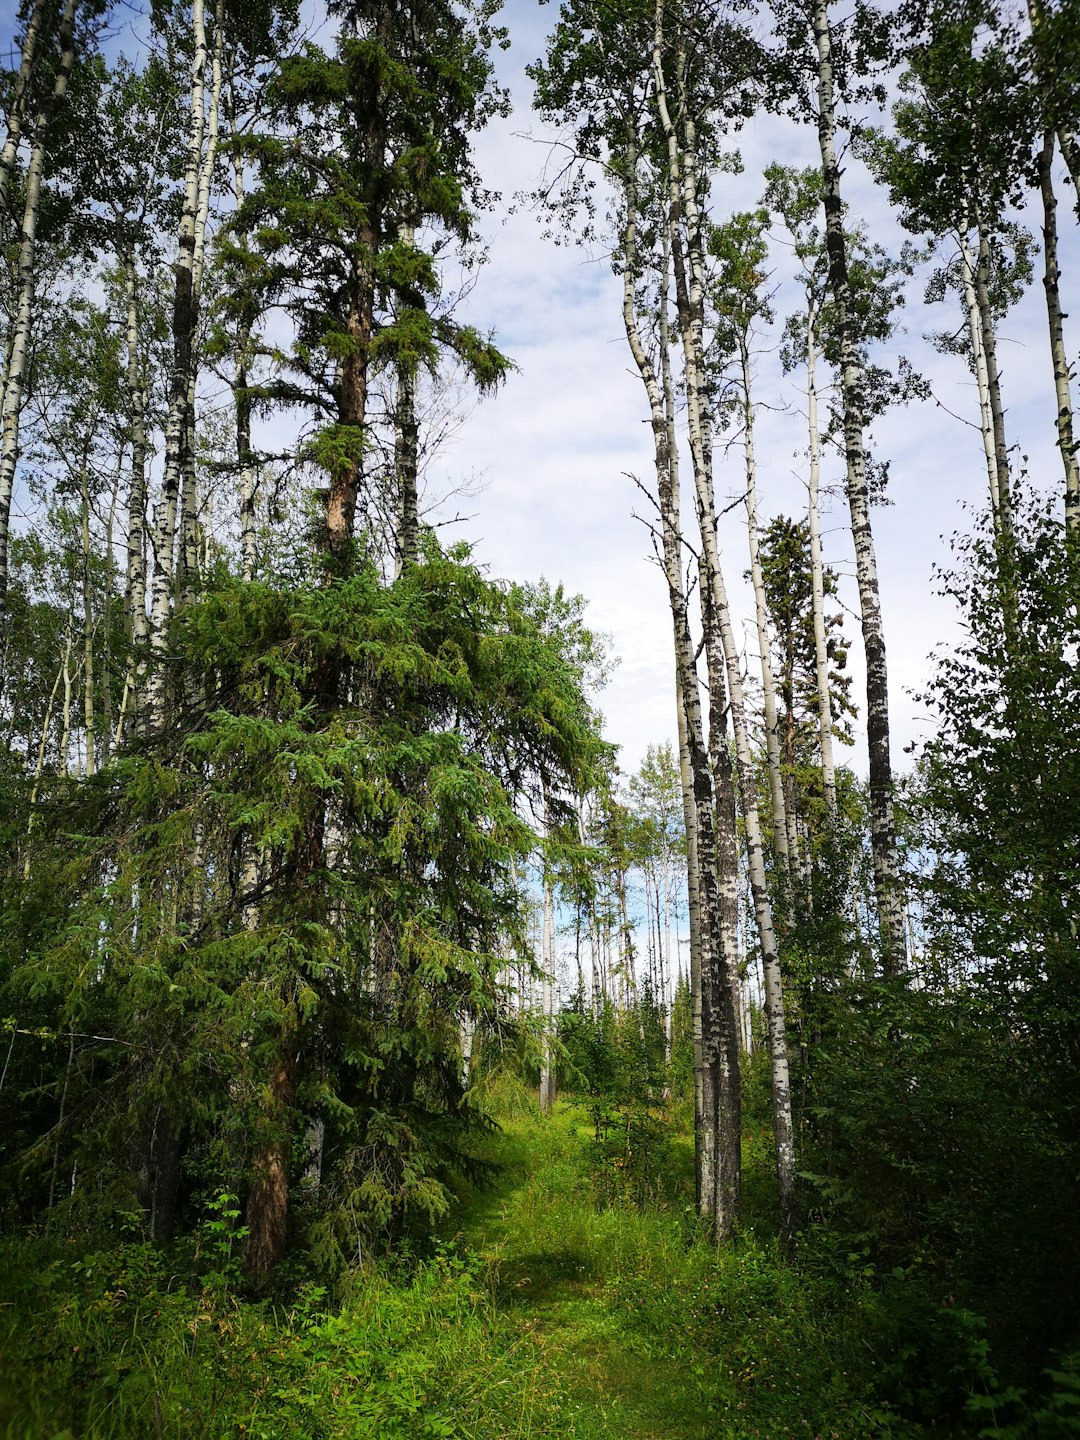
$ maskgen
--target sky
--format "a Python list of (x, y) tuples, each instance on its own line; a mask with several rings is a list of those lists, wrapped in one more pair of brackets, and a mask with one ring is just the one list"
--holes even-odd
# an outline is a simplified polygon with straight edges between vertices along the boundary
[[(648, 505), (628, 475), (650, 479), (652, 456), (644, 393), (629, 356), (621, 320), (621, 287), (602, 253), (545, 238), (543, 221), (515, 196), (535, 186), (550, 156), (551, 135), (531, 110), (532, 88), (523, 68), (542, 53), (557, 7), (510, 0), (504, 11), (512, 49), (497, 56), (499, 78), (513, 93), (514, 113), (491, 124), (475, 144), (480, 173), (503, 197), (482, 223), (490, 257), (467, 304), (467, 317), (494, 334), (518, 367), (495, 398), (482, 401), (432, 468), (430, 494), (471, 481), (477, 493), (453, 499), (443, 512), (471, 517), (443, 533), (465, 535), (494, 577), (559, 581), (588, 598), (587, 623), (607, 635), (620, 662), (600, 699), (609, 737), (619, 743), (624, 774), (638, 767), (647, 745), (675, 738), (675, 712), (671, 625), (664, 585), (643, 523)], [(922, 332), (954, 326), (959, 313), (925, 305), (917, 282), (892, 357), (905, 352), (931, 383), (937, 399), (894, 411), (874, 426), (875, 452), (890, 460), (890, 506), (873, 511), (890, 673), (894, 765), (909, 766), (906, 750), (932, 732), (932, 717), (916, 697), (931, 673), (929, 655), (958, 637), (955, 610), (935, 592), (934, 570), (950, 562), (949, 537), (986, 505), (986, 471), (978, 431), (974, 385), (962, 360), (936, 354)], [(1059, 485), (1045, 315), (1038, 273), (1029, 294), (1002, 325), (1001, 362), (1010, 440), (1040, 483)], [(771, 407), (756, 423), (761, 517), (805, 512), (805, 443), (797, 380), (781, 375), (772, 335), (756, 360), (760, 396)], [(765, 115), (734, 138), (745, 162), (743, 174), (719, 176), (709, 203), (714, 221), (757, 204), (763, 190), (762, 169), (772, 161), (809, 166), (818, 158), (814, 131)], [(825, 557), (841, 574), (855, 695), (863, 692), (853, 559), (845, 501), (838, 490), (823, 520)], [(851, 211), (893, 255), (905, 238), (882, 192), (853, 157), (846, 156), (844, 186)], [(738, 628), (748, 643), (752, 604), (743, 576), (749, 561), (740, 507), (722, 523), (723, 561)], [(720, 506), (743, 494), (742, 451), (737, 445), (727, 457), (717, 451), (717, 493)], [(1065, 286), (1078, 258), (1068, 195), (1058, 186)], [(778, 317), (797, 307), (781, 246), (775, 260)], [(842, 759), (865, 774), (862, 731)], [(825, 479), (840, 478), (835, 459)]]
[[(481, 402), (434, 460), (426, 482), (433, 521), (448, 522), (440, 534), (473, 542), (476, 559), (496, 578), (558, 582), (587, 598), (589, 626), (605, 634), (619, 663), (599, 701), (624, 774), (639, 766), (647, 745), (675, 739), (671, 625), (665, 588), (642, 516), (649, 508), (631, 476), (649, 481), (653, 457), (644, 396), (621, 329), (621, 289), (600, 246), (589, 252), (564, 233), (557, 245), (521, 195), (535, 187), (551, 157), (552, 135), (531, 110), (532, 88), (524, 67), (542, 55), (559, 7), (530, 0), (507, 0), (503, 13), (512, 45), (495, 56), (498, 78), (513, 94), (514, 112), (476, 137), (477, 169), (501, 198), (479, 219), (489, 258), (459, 315), (493, 334), (517, 367), (495, 397)], [(975, 419), (975, 387), (962, 361), (934, 353), (922, 333), (956, 324), (956, 310), (925, 306), (915, 282), (901, 333), (885, 362), (904, 352), (931, 383), (936, 400), (893, 411), (875, 425), (875, 450), (890, 461), (890, 506), (873, 512), (890, 671), (894, 766), (910, 765), (909, 751), (931, 733), (932, 719), (917, 697), (931, 674), (930, 652), (957, 639), (957, 617), (935, 590), (935, 571), (949, 563), (949, 538), (986, 506), (986, 474)], [(1059, 487), (1060, 465), (1054, 445), (1053, 396), (1039, 277), (1001, 327), (1000, 356), (1013, 457), (1042, 487)], [(797, 378), (781, 375), (774, 334), (764, 336), (755, 362), (758, 395), (768, 405), (756, 421), (761, 524), (777, 514), (802, 515), (806, 499), (805, 437)], [(718, 176), (708, 206), (714, 221), (757, 204), (763, 190), (762, 169), (772, 161), (811, 166), (818, 158), (814, 131), (776, 117), (758, 116), (733, 140), (743, 156), (742, 174)], [(844, 499), (837, 487), (823, 518), (826, 561), (840, 572), (856, 697), (863, 691), (853, 560)], [(844, 187), (850, 210), (892, 254), (906, 238), (879, 189), (853, 156), (845, 156)], [(745, 526), (739, 505), (721, 524), (723, 560), (738, 631), (753, 650)], [(1065, 310), (1080, 256), (1068, 193), (1058, 185)], [(743, 493), (741, 446), (717, 450), (717, 494), (721, 508)], [(778, 319), (796, 307), (788, 256), (778, 243), (773, 264)], [(15, 35), (15, 0), (0, 0), (0, 48)], [(306, 0), (309, 32), (329, 43), (321, 2)], [(137, 5), (112, 42), (126, 50), (141, 33)], [(864, 739), (859, 728), (855, 746), (839, 758), (865, 774)], [(840, 479), (835, 457), (824, 482)], [(1066, 336), (1075, 358), (1076, 330)]]

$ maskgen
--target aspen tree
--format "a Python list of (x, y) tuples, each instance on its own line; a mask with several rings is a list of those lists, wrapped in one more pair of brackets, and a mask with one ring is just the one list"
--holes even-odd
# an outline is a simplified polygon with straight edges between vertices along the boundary
[(1080, 466), (1078, 462), (1071, 385), (1071, 374), (1064, 337), (1064, 319), (1060, 291), (1060, 270), (1058, 258), (1057, 204), (1053, 184), (1053, 165), (1055, 149), (1055, 131), (1046, 129), (1038, 156), (1037, 166), (1043, 211), (1044, 290), (1046, 303), (1055, 394), (1055, 421), (1065, 483), (1065, 531), (1073, 540), (1080, 536)]
[(812, 0), (809, 17), (816, 59), (817, 126), (823, 185), (823, 204), (830, 293), (836, 314), (847, 494), (855, 556), (866, 667), (866, 680), (871, 834), (882, 968), (887, 975), (900, 974), (904, 965), (903, 905), (894, 813), (887, 662), (876, 553), (870, 514), (865, 435), (866, 379), (859, 353), (853, 309), (841, 191), (841, 170), (837, 153), (837, 104), (832, 31), (827, 0)]
[(214, 37), (211, 55), (211, 80), (207, 102), (205, 151), (199, 166), (194, 251), (192, 259), (191, 294), (193, 341), (191, 362), (187, 376), (180, 485), (180, 542), (177, 553), (176, 600), (181, 607), (191, 603), (196, 594), (198, 571), (198, 501), (196, 467), (196, 391), (200, 365), (196, 350), (206, 260), (206, 241), (211, 202), (211, 194), (220, 133), (220, 116), (223, 84), (224, 0), (216, 0), (214, 19)]
[(6, 203), (8, 188), (14, 168), (27, 109), (32, 99), (31, 88), (35, 71), (39, 64), (42, 45), (46, 41), (50, 6), (49, 0), (33, 0), (24, 28), (20, 53), (20, 64), (9, 93), (6, 120), (6, 134), (0, 157), (0, 204)]
[[(667, 152), (667, 180), (674, 275), (694, 483), (704, 565), (703, 582), (714, 632), (713, 671), (722, 659), (730, 705), (748, 857), (763, 956), (777, 1170), (783, 1229), (788, 1240), (793, 1239), (795, 1223), (795, 1161), (782, 980), (771, 900), (768, 891), (740, 664), (719, 556), (705, 398), (703, 325), (704, 313), (704, 236), (697, 180), (696, 127), (687, 89), (685, 33), (679, 28), (673, 40), (676, 122), (669, 101), (665, 60), (664, 6), (657, 4), (652, 57), (656, 108)], [(724, 1042), (738, 1065), (737, 971), (734, 952), (726, 958), (729, 969), (723, 988)], [(720, 676), (710, 673), (710, 692), (716, 713)]]
[(733, 350), (738, 394), (737, 411), (743, 439), (748, 544), (762, 690), (774, 844), (782, 882), (784, 906), (791, 904), (792, 870), (798, 868), (793, 806), (789, 806), (781, 764), (775, 684), (771, 664), (766, 605), (759, 554), (759, 525), (751, 366), (751, 343), (755, 319), (768, 323), (772, 318), (768, 300), (759, 293), (766, 278), (761, 268), (768, 254), (763, 235), (768, 216), (760, 212), (733, 216), (727, 223), (710, 229), (708, 249), (716, 264), (710, 287), (718, 362), (723, 364)]
[(203, 250), (200, 235), (200, 183), (203, 172), (206, 125), (206, 69), (208, 54), (203, 0), (192, 0), (191, 26), (192, 44), (187, 141), (172, 309), (172, 355), (169, 378), (164, 440), (164, 472), (154, 520), (153, 539), (154, 566), (151, 601), (150, 645), (151, 657), (145, 697), (151, 722), (159, 726), (164, 723), (166, 699), (165, 651), (178, 567), (175, 553), (185, 447), (188, 438), (187, 411), (192, 371), (197, 320), (197, 261)]
[(819, 331), (827, 260), (814, 219), (821, 209), (821, 171), (811, 169), (800, 172), (774, 164), (766, 168), (765, 204), (780, 215), (790, 235), (797, 260), (805, 308), (800, 320), (789, 320), (785, 333), (784, 368), (791, 371), (798, 363), (801, 348), (805, 373), (808, 450), (808, 521), (811, 547), (812, 613), (817, 684), (818, 733), (823, 792), (828, 820), (834, 824), (838, 816), (829, 661), (824, 609), (824, 575), (821, 536), (820, 490), (821, 486), (821, 431), (818, 406), (818, 361), (821, 350)]
[(1050, 8), (1041, 0), (1027, 0), (1027, 12), (1031, 30), (1028, 50), (1038, 92), (1039, 107), (1045, 127), (1043, 142), (1045, 147), (1047, 133), (1055, 137), (1068, 170), (1073, 189), (1073, 203), (1080, 220), (1080, 143), (1076, 134), (1078, 83), (1074, 55), (1078, 16), (1075, 0), (1067, 0)]
[[(876, 171), (885, 178), (907, 229), (940, 237), (951, 235), (957, 247), (958, 280), (968, 332), (967, 357), (977, 384), (981, 436), (987, 471), (993, 525), (1001, 561), (1003, 620), (1011, 630), (1018, 623), (1011, 594), (1012, 487), (996, 329), (1005, 308), (1022, 290), (1029, 268), (1027, 235), (1005, 217), (1008, 208), (1019, 200), (1032, 130), (1032, 108), (1020, 68), (997, 29), (994, 16), (979, 5), (958, 15), (936, 7), (920, 18), (917, 39), (908, 47), (906, 87), (913, 95), (895, 106), (896, 139), (876, 141), (868, 153)], [(951, 286), (948, 269), (932, 283), (939, 294)], [(1015, 262), (1005, 258), (1009, 246), (1016, 250)], [(956, 348), (947, 338), (943, 348)]]
[[(24, 183), (24, 195), (18, 241), (16, 309), (12, 329), (6, 343), (0, 402), (0, 620), (7, 605), (10, 512), (19, 450), (20, 423), (31, 340), (32, 314), (36, 290), (35, 259), (47, 144), (51, 125), (66, 96), (76, 53), (75, 21), (77, 0), (65, 0), (57, 36), (59, 53), (51, 85), (37, 99), (33, 125), (29, 131), (30, 151)], [(18, 147), (19, 127), (17, 123), (12, 163)], [(26, 85), (16, 104), (26, 104)], [(39, 63), (28, 66), (27, 83)], [(31, 13), (30, 28), (39, 17), (36, 10)], [(13, 139), (9, 118), (8, 144)]]
[[(697, 1187), (699, 1214), (714, 1226), (718, 1237), (729, 1235), (738, 1217), (740, 1174), (737, 1162), (740, 1110), (737, 1067), (730, 1066), (730, 1050), (716, 1030), (730, 988), (722, 951), (720, 874), (718, 866), (715, 795), (706, 742), (682, 576), (682, 535), (679, 514), (678, 453), (674, 438), (674, 401), (665, 300), (661, 299), (660, 352), (664, 387), (643, 341), (634, 292), (640, 264), (637, 246), (639, 216), (637, 140), (629, 136), (624, 149), (623, 302), (624, 329), (649, 402), (662, 537), (662, 560), (672, 616), (676, 663), (680, 748), (686, 752), (683, 773), (684, 820), (688, 841), (691, 947), (691, 982), (694, 1014)], [(660, 280), (663, 293), (669, 284), (666, 273)]]

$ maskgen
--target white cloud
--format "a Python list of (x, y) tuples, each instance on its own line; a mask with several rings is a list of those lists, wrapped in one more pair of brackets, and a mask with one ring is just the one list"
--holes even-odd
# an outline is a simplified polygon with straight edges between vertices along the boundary
[[(511, 197), (535, 184), (546, 158), (540, 121), (528, 109), (531, 91), (523, 66), (540, 54), (557, 12), (512, 0), (505, 11), (514, 46), (498, 63), (518, 107), (508, 120), (495, 122), (477, 143), (477, 159), (486, 183), (503, 191), (503, 203), (483, 221), (491, 257), (469, 302), (469, 318), (490, 328), (520, 368), (497, 397), (482, 404), (440, 465), (447, 476), (481, 472), (488, 486), (469, 506), (478, 558), (498, 576), (560, 580), (589, 599), (589, 622), (610, 634), (623, 663), (601, 699), (611, 736), (623, 746), (622, 767), (634, 769), (648, 744), (674, 735), (673, 665), (666, 596), (644, 527), (631, 517), (645, 502), (623, 471), (649, 477), (651, 448), (643, 396), (622, 334), (620, 287), (605, 260), (544, 237), (539, 219)], [(902, 747), (926, 735), (926, 714), (909, 693), (925, 685), (930, 650), (955, 636), (955, 614), (934, 590), (933, 569), (949, 563), (948, 535), (971, 524), (967, 506), (983, 507), (987, 480), (978, 433), (930, 402), (887, 414), (874, 428), (876, 452), (891, 462), (890, 506), (874, 513), (891, 683), (895, 762), (903, 765)], [(1061, 467), (1054, 448), (1053, 396), (1038, 281), (1003, 326), (1002, 364), (1011, 438), (1031, 457), (1032, 475), (1055, 487)], [(719, 176), (710, 206), (715, 219), (758, 202), (762, 168), (773, 159), (808, 166), (817, 158), (813, 131), (762, 115), (735, 137), (746, 164), (742, 176)], [(804, 423), (798, 413), (764, 412), (757, 432), (762, 516), (801, 512), (805, 505)], [(908, 332), (895, 344), (930, 378), (941, 403), (963, 418), (974, 414), (974, 391), (961, 361), (932, 352), (921, 332), (954, 323), (941, 307), (925, 307), (917, 281), (909, 295)], [(844, 184), (852, 213), (865, 221), (872, 237), (896, 254), (904, 237), (882, 191), (850, 155)], [(748, 562), (740, 510), (721, 523), (731, 600), (743, 629), (752, 614), (742, 576)], [(826, 557), (844, 576), (842, 597), (851, 610), (858, 609), (843, 497), (826, 517)], [(795, 377), (782, 377), (775, 352), (758, 357), (759, 394), (770, 406), (799, 404)], [(741, 451), (736, 447), (716, 468), (720, 502), (741, 493)], [(1067, 204), (1060, 206), (1066, 283), (1079, 258)], [(856, 695), (864, 686), (857, 622), (848, 620)], [(785, 287), (777, 297), (778, 316), (795, 307), (796, 296)], [(847, 757), (864, 770), (861, 741)], [(777, 251), (777, 278), (784, 278), (784, 255)]]

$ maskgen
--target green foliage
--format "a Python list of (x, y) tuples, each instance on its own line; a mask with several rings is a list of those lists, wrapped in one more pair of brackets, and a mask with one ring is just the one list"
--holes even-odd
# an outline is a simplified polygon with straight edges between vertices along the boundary
[[(43, 1065), (13, 1031), (5, 1109), (6, 1201), (36, 1211), (74, 1169), (82, 1177), (72, 1209), (93, 1212), (101, 1194), (172, 1188), (189, 1209), (199, 1185), (248, 1194), (264, 1155), (284, 1144), (319, 1264), (335, 1268), (386, 1230), (443, 1213), (450, 1170), (468, 1163), (467, 1135), (485, 1122), (463, 1087), (459, 1027), (465, 1013), (481, 1024), (496, 1017), (496, 974), (505, 945), (525, 946), (516, 874), (539, 842), (521, 811), (531, 802), (562, 814), (603, 753), (564, 641), (546, 634), (519, 593), (497, 589), (466, 563), (433, 553), (389, 590), (367, 569), (341, 584), (293, 591), (235, 583), (188, 610), (175, 636), (187, 688), (213, 697), (210, 705), (87, 782), (54, 782), (4, 876), (3, 1004), (22, 1029), (51, 1025)], [(168, 1134), (183, 1176), (169, 1182), (146, 1157)], [(321, 1124), (321, 1172), (308, 1180), (307, 1133)]]
[[(50, 1440), (59, 1430), (98, 1440), (157, 1433), (214, 1440), (226, 1433), (280, 1440), (299, 1435), (315, 1440), (478, 1440), (527, 1433), (516, 1427), (547, 1423), (563, 1409), (557, 1385), (522, 1362), (520, 1337), (494, 1307), (485, 1263), (445, 1250), (401, 1278), (364, 1271), (335, 1305), (322, 1288), (308, 1285), (285, 1309), (243, 1300), (210, 1275), (192, 1288), (177, 1284), (172, 1266), (187, 1268), (188, 1255), (165, 1255), (149, 1245), (132, 1245), (71, 1260), (43, 1249), (4, 1255), (9, 1304), (4, 1319), (5, 1374), (0, 1382), (0, 1433), (30, 1440)], [(11, 1325), (12, 1305), (19, 1306), (20, 1330)]]
[(619, 1012), (606, 1001), (598, 1011), (588, 1007), (581, 993), (572, 1005), (560, 1014), (558, 1033), (564, 1056), (560, 1079), (589, 1114), (594, 1136), (594, 1177), (602, 1195), (611, 1201), (622, 1197), (640, 1205), (657, 1195), (670, 1138), (670, 1119), (662, 1099), (666, 1086), (662, 1018), (652, 1006), (643, 1004)]

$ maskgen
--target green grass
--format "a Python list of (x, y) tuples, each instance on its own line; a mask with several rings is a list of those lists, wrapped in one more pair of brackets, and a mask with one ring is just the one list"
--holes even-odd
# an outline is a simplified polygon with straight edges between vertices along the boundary
[(670, 1159), (670, 1195), (642, 1211), (631, 1203), (598, 1206), (589, 1130), (573, 1107), (562, 1106), (543, 1123), (530, 1115), (507, 1118), (494, 1155), (505, 1166), (496, 1190), (472, 1196), (464, 1208), (456, 1240), (491, 1265), (497, 1309), (516, 1323), (546, 1373), (557, 1375), (578, 1416), (579, 1433), (599, 1439), (727, 1440), (731, 1437), (867, 1437), (911, 1433), (867, 1394), (867, 1351), (856, 1297), (784, 1263), (774, 1243), (745, 1235), (719, 1254), (700, 1239), (693, 1218), (689, 1147), (677, 1147)]
[(465, 1192), (433, 1254), (413, 1265), (361, 1270), (335, 1299), (310, 1286), (288, 1307), (240, 1298), (220, 1227), (206, 1226), (203, 1254), (185, 1260), (200, 1282), (186, 1281), (183, 1254), (134, 1243), (87, 1257), (42, 1240), (0, 1250), (0, 1435), (13, 1440), (225, 1440), (624, 1440), (787, 1440), (787, 1436), (832, 1440), (913, 1434), (874, 1399), (862, 1293), (850, 1283), (787, 1264), (768, 1235), (767, 1204), (752, 1231), (718, 1254), (699, 1237), (692, 1214), (692, 1156), (684, 1140), (665, 1146), (644, 1209), (620, 1196), (629, 1187), (624, 1170), (596, 1149), (581, 1111), (565, 1105), (542, 1121), (529, 1103), (506, 1110), (488, 1156), (501, 1166), (493, 1188)]

